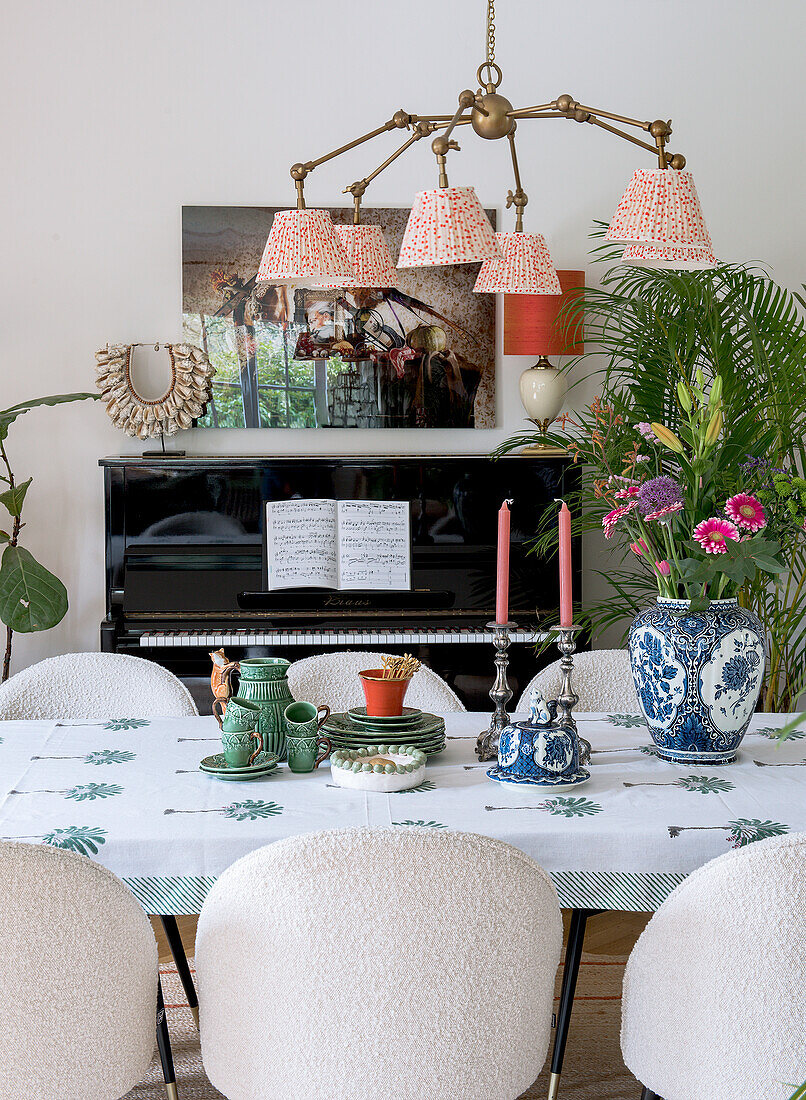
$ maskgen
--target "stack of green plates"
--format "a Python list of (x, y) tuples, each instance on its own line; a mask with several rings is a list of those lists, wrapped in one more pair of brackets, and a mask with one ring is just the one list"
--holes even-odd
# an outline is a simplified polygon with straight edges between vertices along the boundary
[(413, 745), (430, 755), (440, 752), (445, 748), (445, 724), (443, 718), (411, 708), (404, 708), (401, 716), (379, 717), (367, 715), (365, 707), (355, 707), (344, 713), (332, 713), (322, 727), (322, 731), (331, 741), (334, 748), (355, 749), (371, 745), (384, 744), (390, 747), (406, 745)]

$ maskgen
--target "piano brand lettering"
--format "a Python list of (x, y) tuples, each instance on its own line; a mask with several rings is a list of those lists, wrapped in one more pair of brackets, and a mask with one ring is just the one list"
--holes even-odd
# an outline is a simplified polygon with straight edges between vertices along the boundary
[(328, 607), (370, 607), (372, 602), (367, 598), (362, 599), (356, 598), (347, 598), (338, 596), (328, 595), (323, 599), (323, 606)]

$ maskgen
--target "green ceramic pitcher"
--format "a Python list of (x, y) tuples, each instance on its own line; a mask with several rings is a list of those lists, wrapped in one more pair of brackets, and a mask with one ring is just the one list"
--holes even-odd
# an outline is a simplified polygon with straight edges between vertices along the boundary
[(279, 760), (286, 760), (286, 730), (284, 714), (285, 708), (294, 701), (289, 687), (287, 673), (291, 662), (279, 657), (244, 658), (239, 662), (231, 662), (221, 670), (228, 680), (233, 670), (238, 670), (240, 678), (237, 696), (256, 704), (260, 709), (258, 729), (263, 741), (263, 749), (276, 755)]

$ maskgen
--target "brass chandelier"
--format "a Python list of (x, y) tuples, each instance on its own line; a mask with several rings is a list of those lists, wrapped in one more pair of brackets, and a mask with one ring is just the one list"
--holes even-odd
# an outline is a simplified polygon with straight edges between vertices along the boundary
[[(594, 126), (646, 150), (657, 159), (657, 167), (636, 169), (609, 226), (605, 239), (625, 243), (624, 262), (640, 265), (685, 268), (712, 267), (716, 262), (692, 177), (682, 154), (667, 151), (672, 121), (646, 121), (581, 104), (568, 93), (542, 104), (517, 108), (499, 90), (503, 74), (495, 59), (495, 0), (488, 0), (486, 58), (477, 70), (478, 90), (463, 89), (454, 115), (415, 115), (400, 109), (382, 125), (313, 160), (295, 163), (290, 170), (297, 192), (297, 208), (276, 214), (257, 275), (258, 282), (322, 286), (391, 286), (397, 275), (379, 226), (361, 225), (360, 206), (369, 184), (418, 141), (430, 136), (438, 172), (438, 188), (417, 193), (398, 257), (398, 268), (482, 262), (475, 291), (560, 294), (559, 279), (542, 235), (523, 233), (523, 215), (529, 199), (521, 183), (515, 136), (521, 120), (562, 119)], [(447, 155), (460, 149), (453, 133), (465, 125), (484, 140), (508, 140), (515, 185), (507, 193), (506, 206), (515, 208), (515, 232), (495, 234), (473, 188), (448, 186)], [(391, 130), (408, 131), (405, 142), (366, 176), (343, 189), (353, 197), (354, 213), (352, 226), (334, 226), (327, 211), (306, 208), (304, 186), (313, 169)], [(649, 141), (624, 128), (643, 131)]]

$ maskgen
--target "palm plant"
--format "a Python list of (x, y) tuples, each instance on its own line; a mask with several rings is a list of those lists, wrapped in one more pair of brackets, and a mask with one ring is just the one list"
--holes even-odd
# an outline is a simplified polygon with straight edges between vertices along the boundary
[[(566, 306), (569, 326), (584, 322), (589, 354), (604, 355), (604, 365), (592, 372), (601, 376), (602, 398), (586, 410), (565, 418), (569, 434), (551, 433), (541, 439), (568, 447), (588, 472), (573, 504), (576, 534), (599, 528), (607, 508), (594, 475), (616, 462), (636, 443), (636, 424), (658, 422), (677, 432), (684, 426), (685, 410), (680, 404), (678, 385), (694, 390), (700, 371), (706, 385), (721, 376), (726, 442), (711, 476), (725, 495), (740, 485), (740, 467), (751, 456), (786, 471), (795, 496), (806, 465), (806, 332), (802, 298), (775, 284), (764, 271), (749, 266), (721, 265), (711, 270), (691, 272), (615, 266), (605, 273), (601, 288), (590, 288)], [(788, 569), (775, 585), (764, 576), (743, 586), (739, 601), (760, 614), (771, 652), (762, 699), (765, 710), (792, 710), (806, 682), (806, 541), (793, 524), (791, 538), (783, 550)], [(639, 573), (623, 561), (603, 574), (614, 593), (586, 611), (585, 618), (594, 631), (617, 625), (624, 627), (657, 591), (653, 577)], [(541, 555), (552, 551), (556, 543), (554, 516), (548, 515), (533, 548)], [(498, 454), (535, 441), (534, 432), (521, 433), (506, 442)], [(593, 251), (606, 261), (616, 258), (607, 246)]]

